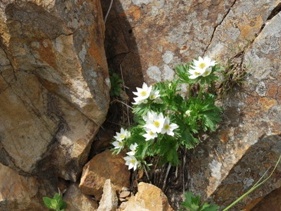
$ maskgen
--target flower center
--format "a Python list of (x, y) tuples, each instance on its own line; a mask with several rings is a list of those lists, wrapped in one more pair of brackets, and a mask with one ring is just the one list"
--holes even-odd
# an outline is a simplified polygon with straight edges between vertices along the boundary
[(158, 121), (154, 121), (153, 123), (156, 128), (159, 128), (160, 126), (160, 122)]
[(168, 124), (164, 125), (164, 129), (167, 130), (171, 129), (170, 128), (170, 126), (171, 125)]
[(202, 70), (203, 69), (206, 67), (206, 64), (204, 63), (200, 63), (199, 66)]
[(140, 95), (144, 97), (145, 96), (147, 95), (147, 92), (143, 90), (143, 91), (140, 92)]

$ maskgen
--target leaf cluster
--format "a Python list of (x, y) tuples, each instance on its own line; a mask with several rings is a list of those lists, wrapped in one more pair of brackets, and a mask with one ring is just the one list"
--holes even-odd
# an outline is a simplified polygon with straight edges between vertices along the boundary
[(112, 71), (109, 71), (110, 75), (110, 81), (111, 85), (110, 94), (111, 97), (119, 97), (121, 95), (122, 87), (122, 80), (118, 74)]
[(66, 206), (66, 202), (64, 202), (61, 194), (57, 193), (54, 193), (56, 194), (52, 197), (54, 198), (44, 197), (43, 196), (43, 201), (45, 206), (50, 209), (52, 210), (59, 211), (64, 211), (67, 205)]
[(219, 206), (215, 204), (213, 204), (205, 203), (201, 202), (200, 196), (196, 196), (191, 192), (186, 192), (184, 196), (184, 200), (182, 204), (182, 211), (217, 211), (219, 210)]
[[(142, 103), (133, 105), (134, 122), (135, 124), (129, 129), (131, 133), (131, 137), (125, 140), (124, 146), (128, 148), (135, 143), (138, 145), (135, 156), (140, 162), (145, 163), (146, 158), (157, 156), (164, 163), (169, 163), (176, 166), (179, 162), (178, 150), (182, 148), (193, 149), (199, 142), (199, 134), (211, 131), (215, 131), (219, 122), (221, 121), (221, 108), (216, 105), (216, 95), (211, 91), (218, 78), (217, 72), (221, 71), (221, 67), (218, 65), (213, 66), (209, 75), (205, 77), (201, 76), (195, 79), (189, 79), (189, 68), (191, 67), (191, 63), (176, 66), (176, 78), (171, 81), (167, 81), (159, 82), (153, 85), (151, 89), (159, 91), (159, 97), (156, 99), (147, 99)], [(160, 113), (169, 118), (171, 122), (177, 124), (178, 128), (174, 130), (174, 135), (160, 134), (153, 140), (146, 141), (143, 135), (147, 132), (144, 127), (146, 123), (143, 118), (149, 111)], [(186, 87), (186, 92), (183, 92), (182, 87)]]

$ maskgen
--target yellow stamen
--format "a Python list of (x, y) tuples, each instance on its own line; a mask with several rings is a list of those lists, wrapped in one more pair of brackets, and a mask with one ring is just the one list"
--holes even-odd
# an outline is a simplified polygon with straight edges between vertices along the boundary
[(200, 63), (199, 66), (202, 70), (203, 69), (206, 67), (206, 64), (204, 63)]
[(145, 91), (141, 91), (140, 94), (142, 96), (146, 96), (147, 94), (147, 92)]

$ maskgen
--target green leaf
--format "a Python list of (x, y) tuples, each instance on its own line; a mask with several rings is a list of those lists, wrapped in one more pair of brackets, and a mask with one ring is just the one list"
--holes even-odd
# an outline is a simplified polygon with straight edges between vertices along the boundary
[(67, 204), (63, 201), (62, 195), (61, 195), (58, 193), (56, 193), (53, 198), (45, 197), (43, 197), (43, 201), (46, 207), (53, 210), (60, 211), (61, 211), (66, 208)]
[(219, 210), (219, 206), (214, 204), (210, 204), (204, 203), (204, 204), (200, 209), (200, 211), (218, 211)]
[(120, 96), (122, 88), (122, 81), (118, 74), (115, 73), (110, 70), (109, 73), (110, 71), (110, 79), (111, 85), (110, 96), (112, 97), (116, 97)]
[(182, 204), (182, 207), (189, 211), (218, 211), (219, 209), (219, 207), (217, 205), (213, 204), (203, 203), (205, 204), (201, 205), (201, 201), (199, 196), (195, 196), (192, 192), (186, 192), (184, 196), (184, 200)]
[(192, 192), (186, 192), (184, 196), (184, 200), (182, 204), (183, 207), (190, 211), (199, 211), (200, 205), (200, 198), (199, 196), (195, 196)]
[(47, 208), (51, 208), (52, 202), (53, 199), (52, 199), (48, 197), (43, 197), (43, 201), (44, 203)]
[(194, 137), (187, 128), (182, 132), (181, 143), (185, 148), (189, 149), (193, 149), (199, 142), (199, 140)]

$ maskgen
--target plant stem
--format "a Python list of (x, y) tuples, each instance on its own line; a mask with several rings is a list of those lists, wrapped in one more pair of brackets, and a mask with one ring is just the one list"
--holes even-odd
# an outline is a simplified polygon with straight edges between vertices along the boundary
[(273, 174), (277, 167), (280, 162), (281, 158), (281, 154), (279, 157), (279, 158), (270, 174), (267, 178), (263, 179), (266, 174), (269, 171), (267, 170), (264, 174), (258, 181), (255, 185), (250, 188), (247, 192), (242, 195), (237, 199), (229, 205), (224, 209), (223, 210), (223, 211), (227, 211), (228, 210), (238, 203), (239, 202), (245, 197), (258, 188), (268, 180)]
[(167, 168), (167, 170), (164, 180), (162, 190), (164, 190), (166, 185), (166, 183), (168, 176), (169, 173), (171, 168), (171, 164), (170, 162)]

